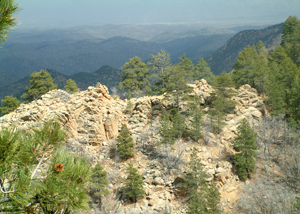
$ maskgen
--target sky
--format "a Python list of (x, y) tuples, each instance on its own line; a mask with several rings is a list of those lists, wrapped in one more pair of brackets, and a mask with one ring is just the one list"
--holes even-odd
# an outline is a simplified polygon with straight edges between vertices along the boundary
[(218, 25), (231, 25), (262, 24), (277, 24), (285, 21), (288, 16), (295, 15), (300, 19), (300, 0), (15, 0), (21, 9), (16, 15), (19, 23), (19, 27), (30, 28), (47, 28), (85, 26), (96, 26), (110, 24), (155, 24), (194, 23), (198, 23), (209, 26)]

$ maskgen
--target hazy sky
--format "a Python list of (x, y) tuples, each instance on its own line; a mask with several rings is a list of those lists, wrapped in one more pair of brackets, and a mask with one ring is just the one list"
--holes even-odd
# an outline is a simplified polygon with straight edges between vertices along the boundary
[(164, 23), (183, 23), (187, 22), (194, 23), (202, 23), (206, 25), (218, 23), (221, 25), (227, 23), (239, 25), (261, 22), (261, 24), (270, 24), (283, 22), (288, 16), (293, 15), (300, 17), (300, 0), (15, 0), (19, 5), (22, 10), (16, 15), (19, 19), (20, 27), (60, 27), (90, 25), (117, 24), (141, 24)]

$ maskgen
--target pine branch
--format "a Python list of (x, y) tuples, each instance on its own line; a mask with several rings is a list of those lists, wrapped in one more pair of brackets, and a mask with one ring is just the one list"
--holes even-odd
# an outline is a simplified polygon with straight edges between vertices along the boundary
[(37, 171), (41, 165), (44, 159), (45, 155), (46, 152), (44, 150), (43, 155), (40, 161), (34, 171), (31, 177), (31, 179), (33, 179)]

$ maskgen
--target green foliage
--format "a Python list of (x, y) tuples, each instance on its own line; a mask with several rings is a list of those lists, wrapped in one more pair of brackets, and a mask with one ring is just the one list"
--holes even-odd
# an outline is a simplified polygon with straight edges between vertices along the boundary
[(67, 92), (73, 94), (78, 92), (79, 91), (77, 87), (77, 85), (75, 81), (71, 79), (67, 80), (65, 87), (64, 87)]
[(283, 32), (281, 45), (285, 48), (289, 56), (298, 67), (300, 67), (300, 20), (295, 16), (291, 16), (287, 18), (287, 19), (284, 23), (283, 28)]
[(256, 135), (246, 119), (243, 119), (239, 127), (238, 128), (238, 134), (235, 138), (233, 142), (233, 147), (237, 153), (234, 156), (234, 164), (237, 168), (237, 173), (240, 179), (242, 180), (246, 180), (253, 173), (255, 168), (255, 164), (256, 150), (258, 149), (258, 145), (256, 143)]
[(171, 98), (175, 103), (177, 110), (178, 113), (180, 110), (181, 101), (186, 98), (188, 94), (192, 92), (192, 90), (191, 88), (187, 86), (188, 80), (187, 74), (184, 69), (183, 71), (179, 65), (174, 65), (171, 70), (170, 73), (170, 75), (167, 81), (167, 93), (168, 91), (171, 95)]
[(176, 112), (175, 111), (174, 115), (164, 112), (163, 113), (160, 119), (160, 124), (159, 131), (161, 139), (160, 144), (168, 145), (172, 145), (174, 144), (176, 139), (180, 138), (186, 135), (186, 128), (185, 121), (183, 117), (180, 113)]
[(119, 135), (117, 139), (118, 143), (117, 144), (118, 152), (119, 156), (123, 159), (127, 159), (134, 156), (134, 149), (135, 145), (133, 140), (128, 129), (126, 124), (123, 124)]
[(136, 56), (136, 57), (131, 58), (128, 62), (124, 64), (123, 69), (124, 74), (121, 79), (121, 81), (118, 87), (124, 90), (128, 90), (128, 98), (131, 98), (132, 94), (135, 93), (141, 93), (148, 94), (150, 91), (149, 73), (149, 69), (146, 63), (142, 62), (140, 58)]
[(53, 83), (53, 80), (51, 76), (48, 71), (47, 71), (43, 69), (38, 72), (33, 72), (30, 76), (30, 80), (31, 86), (27, 87), (26, 88), (26, 92), (21, 96), (23, 100), (30, 102), (34, 100), (39, 99), (41, 96), (49, 91), (53, 90), (57, 88), (57, 85)]
[(222, 130), (223, 126), (226, 124), (224, 120), (226, 115), (225, 109), (226, 111), (226, 106), (227, 100), (220, 93), (216, 95), (215, 95), (214, 99), (211, 105), (211, 107), (208, 113), (211, 120), (212, 130), (213, 133), (217, 133), (219, 134)]
[(207, 64), (206, 62), (202, 57), (198, 62), (194, 69), (193, 79), (196, 80), (205, 79), (210, 85), (214, 85), (215, 81), (215, 76), (211, 70), (211, 69)]
[(175, 143), (175, 139), (173, 135), (173, 125), (170, 116), (167, 112), (163, 112), (159, 121), (160, 123), (159, 131), (161, 139), (160, 142), (160, 144), (168, 145), (172, 145)]
[(179, 62), (178, 64), (179, 68), (183, 74), (183, 75), (185, 79), (186, 83), (190, 83), (191, 82), (193, 77), (194, 65), (190, 59), (185, 56), (185, 52), (182, 57), (179, 57)]
[(91, 178), (92, 183), (91, 186), (91, 195), (99, 199), (101, 203), (101, 199), (103, 195), (107, 195), (109, 192), (106, 188), (107, 184), (108, 186), (107, 174), (105, 170), (104, 172), (102, 165), (99, 163), (98, 162), (94, 168), (93, 167)]
[(153, 78), (153, 83), (154, 83), (152, 91), (155, 93), (161, 94), (165, 92), (166, 90), (166, 85), (167, 79), (169, 75), (171, 66), (172, 65), (171, 61), (170, 54), (164, 50), (162, 50), (156, 55), (151, 54), (151, 61), (148, 62), (148, 64), (151, 68), (151, 72), (152, 72), (151, 78)]
[(132, 163), (130, 161), (128, 164), (128, 167), (126, 171), (127, 172), (127, 176), (125, 180), (124, 181), (125, 187), (124, 192), (123, 190), (124, 195), (128, 196), (134, 203), (139, 199), (143, 198), (144, 194), (145, 196), (145, 192), (143, 189), (144, 183), (142, 177), (138, 172), (136, 168), (134, 168)]
[(200, 105), (200, 103), (201, 105), (199, 96), (195, 95), (194, 99), (188, 103), (189, 115), (191, 119), (190, 125), (190, 129), (188, 135), (192, 137), (191, 138), (197, 142), (199, 141), (199, 140), (202, 136), (202, 125), (203, 127), (202, 114)]
[(220, 74), (221, 75), (216, 76), (215, 81), (215, 88), (217, 89), (218, 93), (221, 93), (223, 97), (229, 98), (236, 94), (234, 92), (231, 88), (234, 88), (234, 84), (235, 85), (230, 74), (229, 74), (224, 71)]
[(208, 176), (204, 170), (200, 159), (198, 158), (197, 151), (194, 147), (193, 151), (190, 157), (190, 161), (187, 168), (187, 173), (185, 178), (189, 192), (189, 196), (187, 213), (192, 214), (198, 214), (205, 213), (214, 214), (219, 213), (220, 194), (212, 180), (209, 186), (206, 180)]
[[(89, 182), (91, 173), (89, 162), (84, 158), (76, 156), (58, 147), (65, 138), (65, 134), (58, 122), (49, 121), (42, 126), (34, 129), (33, 132), (27, 132), (5, 128), (1, 130), (0, 135), (0, 187), (5, 191), (0, 193), (0, 212), (18, 213), (22, 213), (29, 209), (34, 209), (39, 213), (75, 213), (83, 209), (88, 209), (89, 205), (88, 189), (86, 184)], [(48, 168), (44, 167), (47, 162)]]
[(16, 97), (10, 96), (5, 96), (5, 99), (1, 99), (1, 103), (0, 112), (2, 114), (7, 114), (13, 111), (19, 107), (21, 103), (21, 101), (19, 101)]
[(268, 52), (265, 47), (261, 40), (256, 45), (250, 46), (249, 45), (245, 48), (243, 52), (240, 53), (234, 66), (233, 79), (238, 87), (245, 84), (249, 84), (252, 87), (256, 88), (259, 92), (264, 93), (268, 73), (269, 69), (268, 64)]
[(0, 3), (0, 44), (5, 41), (6, 41), (6, 38), (5, 38), (8, 33), (9, 29), (16, 25), (16, 21), (15, 23), (16, 18), (13, 17), (13, 15), (18, 9), (18, 4), (16, 4), (15, 5), (14, 0), (1, 0)]
[(290, 116), (296, 123), (300, 124), (300, 87), (299, 76), (297, 76), (294, 80), (292, 84), (292, 87), (289, 93), (288, 106), (289, 106), (288, 111), (288, 112)]

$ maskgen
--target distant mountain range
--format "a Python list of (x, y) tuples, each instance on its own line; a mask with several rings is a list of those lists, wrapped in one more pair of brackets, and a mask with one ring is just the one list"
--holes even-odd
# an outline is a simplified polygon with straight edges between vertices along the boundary
[(271, 50), (276, 48), (280, 44), (283, 25), (284, 23), (272, 26), (259, 30), (245, 30), (238, 33), (226, 42), (226, 44), (208, 58), (206, 60), (214, 73), (216, 75), (220, 74), (223, 70), (228, 72), (231, 71), (234, 64), (237, 58), (239, 53), (248, 45), (254, 45), (260, 40), (263, 42), (267, 49)]
[[(67, 80), (70, 79), (74, 80), (76, 82), (77, 86), (80, 90), (86, 90), (90, 86), (94, 86), (98, 82), (106, 86), (110, 89), (113, 87), (117, 87), (120, 81), (123, 74), (121, 70), (118, 70), (108, 66), (103, 66), (95, 72), (90, 73), (86, 73), (82, 72), (69, 76), (62, 74), (54, 70), (50, 69), (47, 70), (53, 78), (55, 83), (57, 84), (59, 89), (64, 89)], [(20, 99), (21, 95), (24, 93), (27, 86), (30, 86), (30, 77), (26, 75), (26, 77), (5, 87), (0, 87), (0, 99), (2, 99), (6, 96), (12, 95)]]
[[(138, 56), (144, 61), (150, 60), (151, 54), (156, 54), (162, 49), (168, 51), (171, 55), (173, 61), (177, 61), (179, 56), (184, 53), (195, 62), (202, 57), (207, 57), (224, 45), (229, 38), (234, 35), (232, 30), (202, 29), (197, 31), (190, 31), (183, 33), (174, 33), (164, 38), (165, 42), (158, 42), (159, 38), (153, 39), (157, 41), (143, 41), (126, 37), (118, 36), (106, 39), (94, 36), (97, 31), (84, 36), (79, 30), (53, 31), (47, 31), (49, 35), (45, 33), (39, 34), (27, 32), (20, 35), (13, 35), (13, 40), (11, 39), (0, 48), (0, 86), (8, 85), (25, 77), (33, 72), (42, 69), (52, 69), (69, 76), (81, 72), (92, 72), (104, 65), (108, 65), (119, 70), (131, 57)], [(70, 39), (66, 39), (69, 35)]]
[[(230, 29), (208, 29), (194, 30), (189, 29), (183, 32), (175, 31), (164, 32), (160, 25), (156, 33), (148, 29), (151, 36), (139, 35), (145, 41), (124, 37), (118, 36), (106, 39), (103, 33), (98, 35), (99, 29), (91, 32), (91, 29), (84, 29), (88, 32), (85, 36), (80, 30), (49, 31), (38, 34), (42, 37), (35, 36), (35, 32), (28, 32), (21, 34), (13, 34), (14, 42), (10, 42), (4, 43), (3, 48), (0, 48), (0, 99), (7, 95), (13, 95), (19, 97), (24, 93), (25, 89), (29, 84), (29, 75), (33, 72), (42, 69), (47, 69), (55, 80), (59, 88), (63, 88), (68, 78), (74, 79), (79, 88), (83, 90), (90, 86), (100, 82), (110, 88), (117, 86), (122, 75), (120, 69), (131, 57), (138, 56), (144, 61), (149, 60), (151, 55), (156, 53), (163, 49), (169, 52), (174, 63), (184, 53), (195, 63), (202, 57), (206, 59), (212, 70), (216, 75), (220, 74), (223, 70), (230, 72), (238, 55), (246, 46), (255, 44), (261, 39), (268, 49), (273, 49), (280, 43), (283, 24), (278, 24), (264, 29), (250, 30), (244, 30), (234, 35), (233, 32), (238, 29), (245, 29), (243, 26)], [(132, 32), (128, 31), (133, 28), (123, 26), (119, 28), (127, 33), (129, 36)], [(114, 26), (109, 30), (116, 31), (119, 27)], [(139, 29), (143, 27), (135, 27)]]

